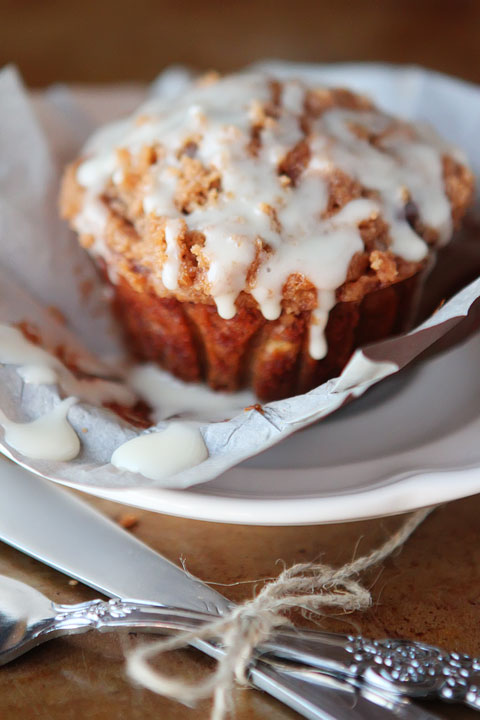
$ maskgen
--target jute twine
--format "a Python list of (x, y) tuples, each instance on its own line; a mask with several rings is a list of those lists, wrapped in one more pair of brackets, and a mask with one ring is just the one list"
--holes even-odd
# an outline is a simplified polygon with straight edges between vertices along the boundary
[[(232, 709), (232, 693), (235, 682), (248, 684), (247, 673), (255, 648), (273, 635), (275, 629), (290, 622), (282, 613), (294, 608), (313, 613), (320, 612), (327, 606), (339, 608), (346, 612), (367, 609), (372, 603), (371, 592), (356, 578), (359, 574), (381, 562), (402, 546), (434, 508), (418, 510), (408, 517), (401, 527), (380, 547), (338, 568), (319, 563), (299, 563), (285, 570), (273, 581), (266, 583), (255, 598), (238, 606), (228, 614), (193, 631), (182, 632), (173, 638), (161, 640), (152, 644), (135, 649), (127, 658), (127, 674), (137, 683), (157, 693), (190, 705), (210, 696), (214, 699), (211, 720), (222, 720)], [(216, 670), (204, 680), (191, 684), (182, 679), (163, 675), (149, 664), (149, 660), (163, 653), (188, 646), (193, 640), (219, 638), (223, 644), (226, 653), (217, 664)]]

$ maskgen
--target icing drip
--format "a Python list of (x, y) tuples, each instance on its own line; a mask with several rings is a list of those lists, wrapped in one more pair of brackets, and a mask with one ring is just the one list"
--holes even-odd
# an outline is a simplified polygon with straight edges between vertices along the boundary
[(180, 250), (178, 242), (178, 237), (182, 232), (184, 224), (181, 220), (167, 220), (165, 227), (165, 231), (166, 251), (167, 259), (163, 266), (162, 273), (162, 281), (166, 288), (170, 290), (175, 290), (178, 286), (178, 276), (180, 264)]
[[(153, 99), (132, 118), (100, 131), (85, 148), (88, 159), (78, 167), (77, 180), (86, 190), (86, 206), (74, 222), (78, 231), (86, 233), (100, 217), (94, 207), (107, 183), (121, 183), (123, 176), (118, 165), (117, 148), (126, 148), (133, 157), (145, 147), (161, 148), (142, 188), (144, 213), (165, 219), (166, 260), (160, 272), (164, 287), (171, 291), (177, 290), (180, 262), (178, 239), (187, 230), (202, 233), (205, 242), (198, 252), (199, 262), (206, 271), (208, 289), (222, 318), (232, 318), (236, 312), (236, 298), (243, 291), (252, 293), (266, 319), (273, 320), (281, 315), (283, 288), (289, 276), (296, 273), (311, 282), (317, 289), (319, 305), (313, 313), (309, 347), (313, 357), (322, 358), (327, 350), (323, 332), (338, 288), (345, 282), (352, 256), (365, 248), (358, 228), (361, 222), (381, 216), (389, 227), (390, 250), (407, 261), (419, 262), (427, 256), (427, 244), (409, 225), (404, 213), (407, 199), (415, 204), (420, 222), (436, 231), (441, 242), (446, 242), (452, 231), (451, 212), (443, 182), (442, 155), (450, 148), (432, 132), (398, 122), (378, 110), (326, 109), (318, 118), (310, 118), (308, 131), (301, 130), (307, 87), (297, 80), (284, 81), (277, 109), (266, 117), (265, 108), (272, 103), (272, 80), (261, 75), (245, 74), (227, 78), (206, 87), (194, 86), (174, 102)], [(175, 191), (181, 168), (180, 149), (195, 138), (195, 158), (204, 168), (217, 170), (222, 184), (215, 200), (194, 206), (186, 214), (175, 202)], [(337, 169), (369, 190), (369, 198), (353, 198), (340, 211), (325, 217), (329, 196), (329, 177)], [(308, 147), (298, 176), (292, 179), (280, 170), (287, 155), (302, 143)], [(97, 227), (93, 253), (109, 255), (104, 245), (104, 229)], [(260, 127), (258, 148), (248, 151), (254, 126)], [(249, 271), (265, 248), (253, 278)]]
[(198, 429), (179, 422), (173, 422), (161, 431), (141, 435), (130, 440), (118, 447), (112, 455), (111, 462), (117, 468), (139, 473), (146, 477), (155, 481), (161, 481), (171, 477), (181, 471), (199, 464), (208, 458), (208, 452), (201, 434)]
[[(105, 230), (108, 217), (108, 212), (103, 202), (91, 191), (85, 201), (80, 212), (76, 218), (77, 226), (82, 233), (89, 236), (92, 240), (91, 251), (95, 254), (107, 258), (111, 256), (106, 239)], [(113, 282), (116, 276), (111, 276)]]
[(80, 440), (66, 418), (70, 407), (77, 402), (77, 398), (71, 397), (62, 401), (51, 411), (33, 421), (25, 423), (12, 422), (0, 409), (0, 423), (5, 431), (5, 442), (24, 456), (35, 459), (58, 461), (67, 461), (76, 457), (80, 449)]
[(313, 311), (309, 331), (309, 354), (314, 359), (321, 359), (326, 356), (328, 349), (325, 335), (325, 331), (328, 321), (329, 313), (335, 304), (335, 292), (323, 290), (318, 292), (318, 303), (317, 308)]

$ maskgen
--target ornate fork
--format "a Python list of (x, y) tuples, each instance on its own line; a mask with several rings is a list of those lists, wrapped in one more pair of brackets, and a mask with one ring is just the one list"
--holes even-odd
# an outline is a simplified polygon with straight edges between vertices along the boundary
[[(456, 653), (447, 653), (427, 645), (394, 640), (366, 640), (360, 636), (344, 635), (315, 631), (287, 629), (281, 631), (274, 640), (258, 648), (260, 658), (278, 668), (278, 657), (291, 662), (282, 664), (282, 672), (325, 685), (325, 674), (373, 692), (416, 697), (436, 696), (448, 701), (464, 702), (474, 708), (480, 709), (480, 693), (476, 682), (480, 680), (480, 660)], [(193, 629), (212, 619), (210, 614), (134, 601), (116, 599), (108, 601), (96, 600), (74, 605), (57, 605), (28, 585), (0, 575), (0, 665), (8, 663), (38, 645), (57, 637), (97, 630), (102, 632), (116, 630), (145, 630), (165, 632)]]

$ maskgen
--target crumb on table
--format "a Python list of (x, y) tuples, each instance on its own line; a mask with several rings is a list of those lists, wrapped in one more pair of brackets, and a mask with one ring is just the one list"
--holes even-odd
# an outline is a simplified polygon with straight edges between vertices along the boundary
[(125, 513), (121, 515), (116, 519), (117, 524), (118, 524), (125, 529), (131, 529), (138, 524), (138, 517), (131, 513)]

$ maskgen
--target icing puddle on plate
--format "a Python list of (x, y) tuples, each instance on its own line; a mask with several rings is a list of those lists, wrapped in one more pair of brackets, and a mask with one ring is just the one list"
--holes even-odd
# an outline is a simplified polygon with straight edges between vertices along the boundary
[(18, 374), (28, 384), (58, 384), (64, 394), (68, 396), (49, 411), (37, 418), (27, 422), (14, 422), (0, 410), (0, 425), (4, 428), (4, 442), (27, 458), (55, 461), (68, 461), (76, 458), (81, 449), (80, 439), (67, 418), (71, 407), (82, 400), (99, 407), (109, 401), (132, 407), (140, 397), (152, 407), (152, 416), (155, 423), (176, 417), (161, 430), (145, 432), (117, 447), (111, 457), (112, 464), (119, 469), (137, 472), (152, 480), (163, 480), (181, 471), (199, 464), (208, 458), (208, 452), (199, 428), (200, 423), (220, 421), (231, 418), (255, 402), (254, 395), (249, 391), (232, 394), (214, 392), (202, 385), (188, 385), (172, 377), (152, 364), (134, 366), (128, 374), (127, 384), (92, 377), (79, 379), (56, 357), (29, 340), (15, 327), (0, 323), (0, 363), (16, 365)]
[(151, 406), (153, 418), (156, 422), (180, 415), (186, 419), (197, 422), (215, 422), (231, 418), (257, 402), (253, 392), (247, 390), (235, 393), (225, 393), (211, 390), (205, 385), (192, 383), (188, 385), (152, 364), (142, 364), (132, 368), (128, 377), (129, 384), (141, 398)]

